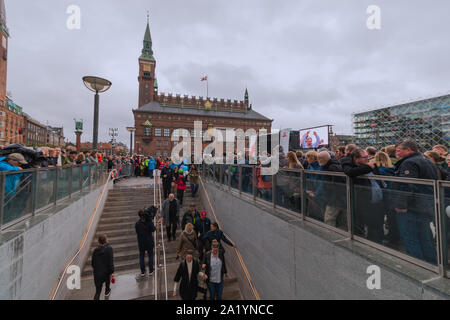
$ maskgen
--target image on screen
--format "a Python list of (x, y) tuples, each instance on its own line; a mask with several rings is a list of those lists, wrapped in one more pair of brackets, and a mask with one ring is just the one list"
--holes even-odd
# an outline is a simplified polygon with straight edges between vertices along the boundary
[(310, 129), (300, 130), (300, 149), (315, 149), (324, 146), (328, 146), (329, 143), (328, 138), (328, 125), (323, 127), (319, 127)]

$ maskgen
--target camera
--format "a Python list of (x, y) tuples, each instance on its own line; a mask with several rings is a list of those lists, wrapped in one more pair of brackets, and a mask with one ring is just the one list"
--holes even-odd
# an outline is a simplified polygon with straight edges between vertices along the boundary
[(143, 218), (146, 224), (149, 221), (154, 220), (152, 219), (156, 216), (157, 210), (158, 209), (154, 206), (149, 207), (145, 208), (139, 212), (139, 216), (142, 220)]

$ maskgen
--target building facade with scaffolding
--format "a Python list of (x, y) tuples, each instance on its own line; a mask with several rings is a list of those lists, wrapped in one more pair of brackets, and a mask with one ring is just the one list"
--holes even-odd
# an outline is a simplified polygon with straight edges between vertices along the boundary
[(436, 97), (369, 111), (353, 114), (352, 117), (354, 137), (354, 143), (361, 147), (373, 146), (378, 148), (399, 143), (404, 140), (409, 139), (416, 141), (419, 144), (421, 151), (431, 150), (432, 146), (439, 144), (448, 145), (450, 138), (450, 95), (445, 95)]

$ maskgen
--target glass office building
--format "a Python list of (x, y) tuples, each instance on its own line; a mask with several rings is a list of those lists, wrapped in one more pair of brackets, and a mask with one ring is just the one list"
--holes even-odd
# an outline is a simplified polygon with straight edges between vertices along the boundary
[(450, 95), (447, 95), (403, 104), (371, 111), (353, 114), (354, 143), (362, 147), (373, 146), (379, 148), (398, 143), (406, 139), (412, 139), (418, 143), (422, 151), (431, 150), (431, 147), (437, 144), (445, 144), (447, 147), (450, 139)]

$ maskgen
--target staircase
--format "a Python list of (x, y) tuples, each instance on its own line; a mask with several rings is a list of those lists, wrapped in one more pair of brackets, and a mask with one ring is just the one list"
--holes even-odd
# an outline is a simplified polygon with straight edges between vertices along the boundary
[[(174, 278), (181, 260), (176, 260), (176, 250), (181, 233), (180, 227), (179, 227), (177, 231), (176, 241), (167, 242), (167, 237), (166, 230), (164, 230), (164, 235), (166, 255), (167, 272), (168, 292), (169, 300), (177, 300), (181, 299), (178, 292), (177, 298), (173, 298), (173, 294)], [(227, 261), (228, 278), (224, 279), (224, 287), (222, 296), (223, 300), (242, 300), (243, 298), (240, 291), (237, 278), (231, 270), (231, 267)], [(185, 212), (189, 210), (190, 204), (195, 204), (197, 211), (201, 212), (205, 210), (198, 193), (195, 198), (192, 198), (189, 184), (184, 195), (183, 205), (180, 211), (180, 224), (181, 226), (181, 220)], [(197, 297), (197, 300), (203, 299), (203, 294), (199, 293)], [(234, 250), (225, 244), (224, 244), (225, 250)], [(209, 212), (208, 216), (213, 222), (214, 219)], [(164, 281), (162, 276), (159, 281)], [(209, 292), (208, 290), (207, 298), (209, 299)]]
[(103, 212), (97, 228), (94, 240), (91, 245), (90, 254), (82, 273), (82, 279), (93, 277), (91, 262), (92, 254), (97, 245), (97, 240), (100, 235), (107, 234), (109, 244), (111, 245), (114, 251), (114, 260), (115, 274), (124, 274), (133, 272), (138, 273), (139, 267), (139, 254), (135, 229), (135, 223), (139, 220), (138, 211), (143, 208), (153, 205), (153, 201), (154, 193), (153, 189), (147, 187), (143, 188), (124, 188), (114, 189), (109, 192)]

